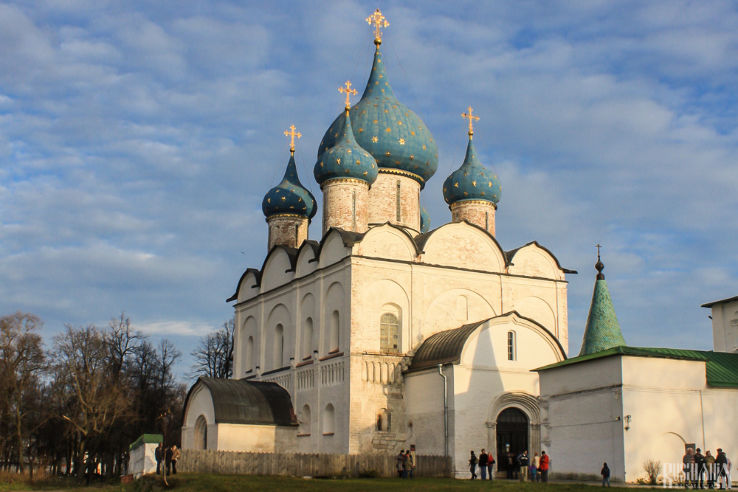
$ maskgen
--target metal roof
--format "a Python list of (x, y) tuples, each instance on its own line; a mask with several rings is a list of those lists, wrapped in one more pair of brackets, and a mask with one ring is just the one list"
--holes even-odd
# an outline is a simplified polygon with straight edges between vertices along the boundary
[(458, 363), (465, 343), (470, 334), (477, 328), (488, 320), (483, 320), (453, 329), (440, 332), (432, 335), (423, 342), (414, 355), (412, 362), (408, 370), (410, 372), (433, 367), (439, 364), (452, 363)]
[(190, 390), (185, 403), (185, 408), (194, 389), (199, 385), (204, 385), (209, 391), (213, 404), (216, 423), (222, 423), (293, 426), (297, 424), (289, 393), (276, 383), (229, 379), (219, 379), (208, 377), (200, 377)]
[(713, 306), (713, 305), (730, 302), (738, 300), (738, 296), (734, 296), (734, 297), (718, 300), (706, 303), (701, 305), (701, 307), (709, 308)]
[(734, 353), (681, 349), (619, 346), (602, 351), (573, 358), (536, 369), (538, 371), (547, 370), (611, 356), (619, 355), (701, 361), (706, 361), (706, 381), (709, 386), (716, 387), (738, 387), (738, 353)]

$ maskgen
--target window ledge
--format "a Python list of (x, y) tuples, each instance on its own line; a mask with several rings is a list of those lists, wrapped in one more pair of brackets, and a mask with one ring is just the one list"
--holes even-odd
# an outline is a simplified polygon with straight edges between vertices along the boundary
[(319, 361), (323, 361), (334, 358), (339, 357), (344, 355), (344, 353), (342, 352), (329, 352), (329, 354), (324, 357), (320, 358)]
[(297, 364), (296, 363), (296, 367), (302, 367), (308, 365), (313, 364), (314, 361), (311, 358), (310, 360), (306, 360)]
[(326, 436), (332, 436), (335, 434), (332, 432), (328, 432), (330, 433), (324, 433), (321, 435)]
[(297, 437), (308, 437), (312, 435), (310, 433), (306, 433), (304, 434), (297, 434), (296, 438)]

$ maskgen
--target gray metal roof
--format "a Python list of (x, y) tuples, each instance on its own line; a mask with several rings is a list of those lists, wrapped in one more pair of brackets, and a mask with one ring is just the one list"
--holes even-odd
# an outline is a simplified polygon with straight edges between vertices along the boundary
[(408, 371), (409, 372), (430, 368), (439, 364), (454, 363), (458, 363), (465, 343), (470, 334), (477, 328), (488, 320), (483, 320), (470, 324), (464, 325), (458, 328), (443, 331), (432, 335), (423, 342), (416, 352)]
[(734, 297), (718, 300), (706, 303), (701, 305), (701, 307), (709, 308), (717, 304), (732, 302), (733, 301), (738, 300), (738, 296), (734, 296)]
[(227, 379), (219, 379), (208, 377), (200, 377), (190, 390), (185, 401), (185, 410), (194, 388), (203, 384), (209, 391), (213, 403), (216, 423), (275, 425), (291, 426), (297, 424), (289, 393), (277, 383)]
[(415, 353), (411, 363), (406, 372), (413, 372), (433, 367), (439, 364), (458, 364), (465, 344), (470, 335), (483, 324), (494, 319), (509, 317), (514, 315), (520, 319), (525, 320), (539, 327), (556, 345), (563, 359), (566, 360), (566, 352), (558, 339), (546, 328), (539, 323), (532, 319), (521, 315), (514, 310), (501, 315), (464, 325), (458, 328), (438, 332), (425, 339)]

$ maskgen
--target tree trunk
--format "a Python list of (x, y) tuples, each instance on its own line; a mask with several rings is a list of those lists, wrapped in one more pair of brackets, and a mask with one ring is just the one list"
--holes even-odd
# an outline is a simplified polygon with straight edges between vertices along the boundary
[(16, 409), (16, 427), (17, 451), (18, 461), (21, 474), (24, 471), (23, 466), (23, 452), (22, 429), (21, 424), (22, 422), (21, 413), (19, 408), (17, 404)]

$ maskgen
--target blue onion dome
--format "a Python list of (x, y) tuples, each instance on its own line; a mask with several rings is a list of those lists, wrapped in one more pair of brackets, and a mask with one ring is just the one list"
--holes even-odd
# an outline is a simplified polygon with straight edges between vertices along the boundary
[[(438, 148), (429, 130), (421, 119), (395, 97), (385, 72), (381, 50), (377, 43), (372, 70), (361, 100), (350, 109), (350, 117), (356, 141), (374, 157), (380, 169), (409, 176), (417, 180), (422, 186), (436, 172), (438, 165)], [(334, 146), (342, 131), (344, 114), (341, 114), (331, 125), (325, 134), (318, 150), (318, 161), (326, 150)]]
[(470, 134), (464, 163), (446, 179), (443, 186), (443, 193), (445, 201), (450, 205), (457, 202), (467, 200), (479, 200), (491, 202), (496, 206), (501, 196), (501, 187), (500, 182), (496, 174), (482, 164), (477, 157)]
[(321, 186), (324, 182), (334, 179), (345, 179), (350, 178), (362, 180), (371, 185), (376, 180), (378, 173), (377, 163), (373, 156), (357, 143), (352, 130), (351, 118), (346, 118), (347, 110), (343, 117), (338, 120), (342, 126), (333, 145), (320, 154), (314, 168), (314, 177)]
[(425, 233), (429, 231), (431, 222), (430, 216), (425, 207), (421, 207), (420, 214), (420, 232)]
[(276, 186), (268, 191), (263, 200), (262, 205), (263, 214), (268, 218), (275, 215), (286, 214), (303, 216), (310, 219), (315, 215), (317, 210), (315, 198), (307, 189), (303, 187), (298, 176), (294, 156), (294, 152), (292, 152), (282, 181)]

